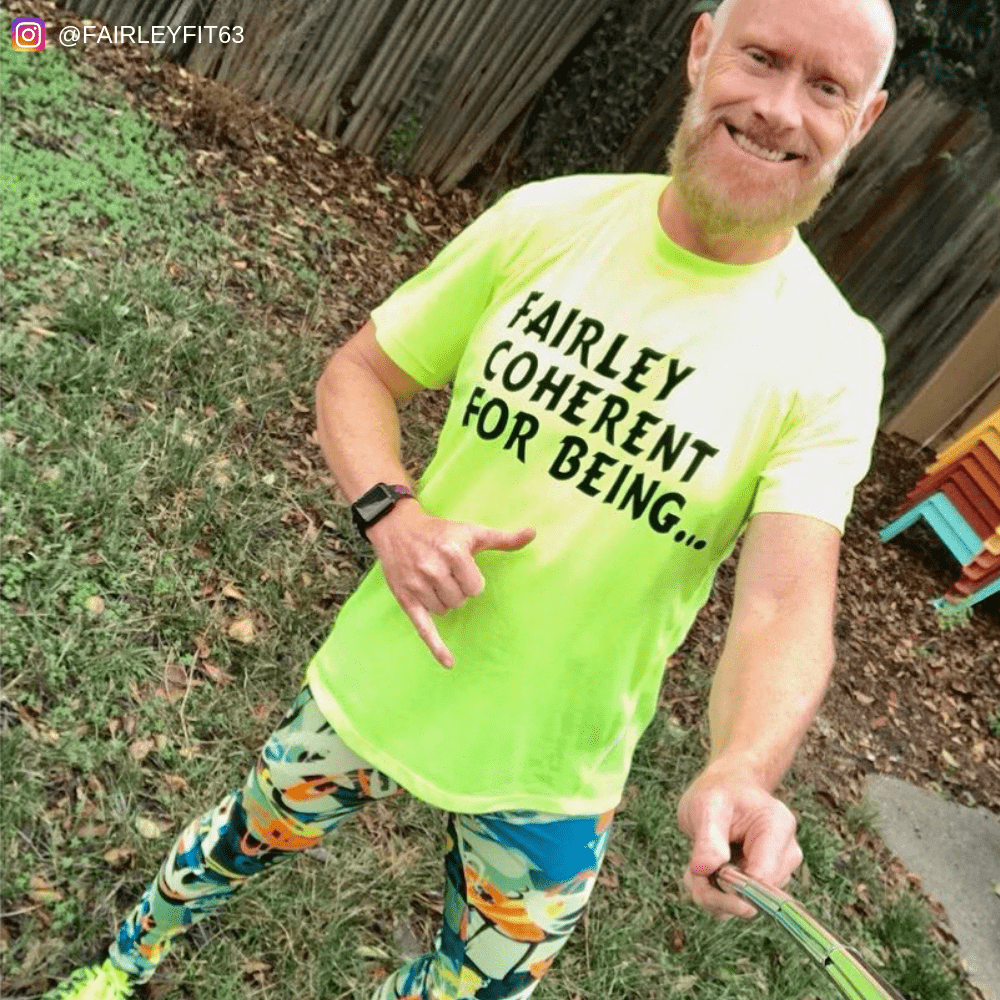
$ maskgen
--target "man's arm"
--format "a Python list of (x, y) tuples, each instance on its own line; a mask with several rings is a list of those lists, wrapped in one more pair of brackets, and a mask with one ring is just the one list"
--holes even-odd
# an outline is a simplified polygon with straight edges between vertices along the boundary
[(322, 375), (316, 388), (317, 432), (324, 457), (347, 498), (352, 502), (378, 482), (413, 485), (401, 462), (400, 429), (397, 408), (408, 401), (423, 387), (394, 363), (377, 344), (374, 325), (370, 320), (334, 354)]
[[(369, 320), (330, 360), (316, 388), (317, 433), (326, 461), (350, 503), (378, 482), (413, 485), (401, 461), (400, 430), (397, 408), (424, 387), (395, 364), (376, 342), (374, 324)], [(536, 533), (530, 528), (511, 533), (483, 526), (431, 517), (412, 499), (398, 502), (393, 509), (366, 532), (383, 567), (388, 586), (428, 647), (443, 666), (451, 667), (455, 660), (441, 639), (430, 614), (444, 614), (483, 590), (485, 583), (473, 556), (484, 549), (515, 550), (529, 543)]]
[(834, 662), (833, 625), (840, 537), (835, 528), (817, 519), (791, 514), (762, 513), (751, 518), (738, 564), (733, 612), (713, 683), (709, 705), (711, 748), (709, 763), (684, 794), (678, 808), (679, 825), (694, 843), (685, 881), (697, 903), (718, 915), (753, 916), (753, 907), (713, 888), (706, 877), (730, 858), (729, 843), (742, 844), (745, 870), (772, 885), (784, 885), (803, 858), (795, 838), (795, 821), (789, 809), (771, 795), (789, 765), (823, 697)]

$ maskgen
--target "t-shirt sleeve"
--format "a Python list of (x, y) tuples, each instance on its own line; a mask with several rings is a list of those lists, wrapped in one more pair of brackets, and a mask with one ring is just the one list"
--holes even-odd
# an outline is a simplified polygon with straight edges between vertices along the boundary
[[(751, 514), (767, 512), (792, 513), (815, 517), (832, 525), (842, 534), (853, 503), (854, 490), (868, 470), (879, 419), (885, 357), (881, 337), (871, 324), (865, 323), (867, 336), (850, 356), (848, 367), (838, 363), (833, 369), (842, 373), (841, 379), (831, 378), (829, 368), (820, 374), (823, 381), (798, 395), (794, 409), (759, 478)], [(817, 359), (817, 372), (825, 366)]]
[(427, 267), (409, 279), (371, 313), (377, 342), (391, 359), (410, 376), (428, 388), (440, 388), (452, 379), (470, 336), (486, 309), (498, 283), (511, 210), (512, 192), (505, 196), (448, 243)]

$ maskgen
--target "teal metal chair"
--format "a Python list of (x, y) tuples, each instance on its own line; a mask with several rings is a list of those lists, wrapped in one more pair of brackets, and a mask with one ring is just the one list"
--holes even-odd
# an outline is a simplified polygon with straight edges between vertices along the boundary
[(969, 563), (983, 548), (983, 541), (944, 494), (938, 490), (911, 508), (879, 532), (882, 541), (886, 542), (913, 524), (922, 517), (962, 565)]

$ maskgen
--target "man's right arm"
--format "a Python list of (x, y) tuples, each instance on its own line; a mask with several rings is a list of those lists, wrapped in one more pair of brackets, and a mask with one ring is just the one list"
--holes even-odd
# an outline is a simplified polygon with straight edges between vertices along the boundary
[(352, 502), (378, 482), (413, 485), (402, 464), (400, 445), (400, 428), (397, 410), (423, 387), (390, 359), (376, 342), (374, 324), (369, 319), (358, 333), (335, 352), (318, 382), (316, 396), (318, 437), (325, 459), (348, 500)]
[[(318, 438), (327, 463), (349, 501), (353, 502), (378, 482), (413, 485), (402, 463), (398, 408), (423, 387), (391, 360), (376, 341), (374, 324), (370, 320), (332, 356), (316, 388)], [(427, 515), (415, 500), (403, 500), (366, 532), (374, 547), (391, 591), (427, 646), (442, 665), (451, 668), (455, 659), (442, 641), (430, 614), (444, 614), (483, 590), (485, 583), (473, 556), (484, 549), (516, 550), (531, 542), (535, 533), (531, 527), (512, 533), (470, 523), (450, 521)]]

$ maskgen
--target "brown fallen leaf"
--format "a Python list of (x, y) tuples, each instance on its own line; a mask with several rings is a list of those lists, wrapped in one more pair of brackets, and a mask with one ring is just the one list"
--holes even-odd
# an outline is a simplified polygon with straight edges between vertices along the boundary
[(233, 620), (226, 633), (232, 638), (244, 644), (250, 644), (254, 642), (255, 638), (255, 629), (252, 617), (248, 615), (244, 615)]
[(222, 587), (222, 593), (229, 598), (240, 601), (245, 601), (246, 599), (245, 595), (236, 587), (232, 584), (228, 583)]
[(598, 876), (598, 881), (600, 885), (610, 889), (618, 889), (620, 882), (618, 874), (611, 868), (606, 870), (602, 870)]
[(85, 839), (91, 839), (105, 836), (109, 829), (108, 824), (96, 824), (88, 822), (80, 825), (76, 831), (76, 836)]
[(233, 680), (233, 676), (221, 668), (213, 661), (209, 659), (204, 659), (199, 665), (200, 668), (213, 683), (222, 686), (228, 684)]
[(189, 787), (187, 782), (182, 776), (175, 774), (163, 774), (163, 780), (172, 791), (177, 792), (183, 791)]
[(135, 828), (140, 835), (147, 839), (158, 839), (170, 828), (170, 824), (161, 824), (147, 817), (141, 816), (137, 816), (135, 820)]
[(16, 704), (16, 711), (25, 730), (34, 741), (58, 744), (60, 740), (60, 734), (54, 729), (37, 719), (37, 714), (20, 704)]
[(57, 902), (65, 898), (63, 893), (50, 883), (44, 875), (35, 875), (30, 878), (28, 897), (33, 901), (44, 904)]
[(146, 758), (156, 747), (154, 739), (148, 738), (141, 738), (134, 741), (129, 747), (129, 753), (136, 762), (140, 762)]
[(681, 926), (674, 924), (672, 931), (670, 945), (672, 952), (679, 953), (684, 950), (686, 939), (684, 932)]
[(133, 849), (126, 845), (111, 849), (104, 853), (103, 858), (114, 868), (120, 868), (125, 866), (131, 859), (134, 855)]

